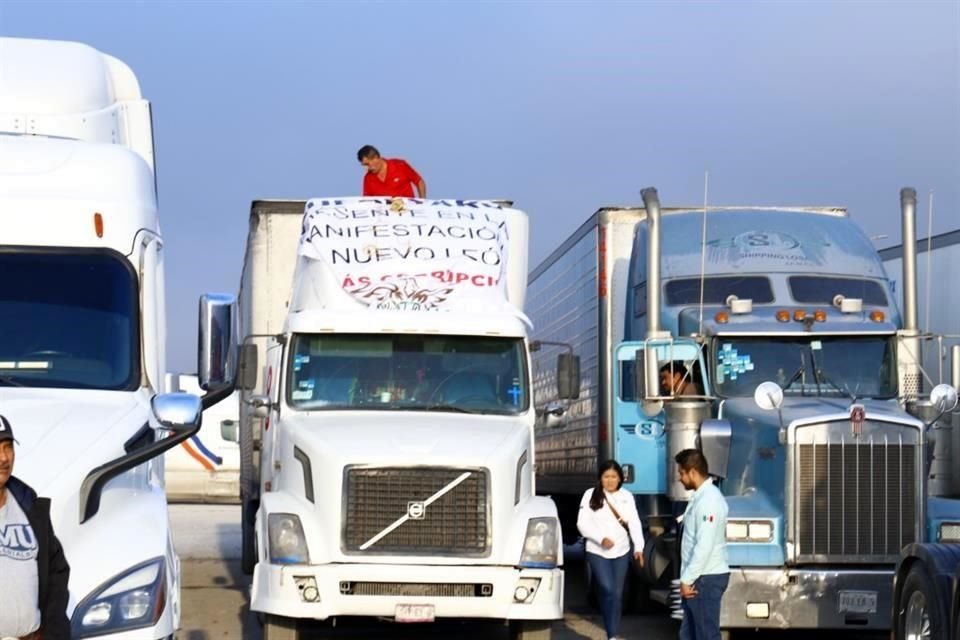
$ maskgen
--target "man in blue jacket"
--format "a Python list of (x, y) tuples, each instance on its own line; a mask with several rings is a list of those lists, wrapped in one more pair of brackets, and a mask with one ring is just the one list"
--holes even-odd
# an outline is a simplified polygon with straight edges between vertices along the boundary
[(0, 416), (0, 577), (0, 638), (12, 637), (21, 640), (70, 640), (70, 628), (67, 616), (69, 567), (60, 544), (53, 532), (50, 516), (50, 500), (39, 498), (34, 490), (12, 475), (15, 458), (13, 429), (6, 417)]
[(702, 453), (694, 449), (686, 449), (676, 455), (679, 479), (686, 489), (694, 491), (683, 517), (683, 530), (681, 546), (681, 583), (680, 588), (684, 615), (680, 631), (680, 640), (720, 640), (720, 612), (721, 598), (729, 583), (729, 568), (726, 557), (726, 527), (728, 508), (725, 498), (709, 476), (707, 462)]

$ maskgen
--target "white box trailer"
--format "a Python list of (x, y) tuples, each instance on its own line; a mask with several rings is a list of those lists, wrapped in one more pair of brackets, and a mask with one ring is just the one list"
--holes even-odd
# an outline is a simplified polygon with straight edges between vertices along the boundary
[[(239, 448), (237, 442), (239, 419), (239, 394), (234, 392), (230, 396), (203, 412), (203, 433), (194, 435), (169, 451), (165, 455), (165, 479), (167, 495), (170, 502), (211, 503), (235, 503), (239, 501)], [(202, 395), (197, 375), (168, 373), (168, 391), (176, 391)]]
[[(306, 200), (256, 200), (251, 203), (248, 233), (238, 298), (239, 314), (239, 332), (243, 345), (253, 345), (264, 358), (271, 337), (282, 333), (289, 303), (305, 204)], [(253, 525), (260, 495), (259, 468), (263, 418), (257, 417), (250, 403), (255, 390), (265, 386), (265, 369), (258, 367), (249, 374), (255, 376), (251, 388), (238, 388), (240, 425), (239, 440), (240, 462), (240, 477), (239, 482), (242, 525), (242, 569), (251, 575), (255, 564)]]
[[(19, 441), (14, 474), (50, 500), (53, 526), (71, 566), (68, 611), (72, 638), (173, 639), (180, 620), (180, 563), (172, 543), (164, 484), (163, 453), (198, 432), (202, 400), (191, 394), (165, 394), (165, 331), (164, 243), (159, 227), (150, 108), (131, 69), (119, 60), (80, 43), (0, 38), (0, 325), (0, 410), (13, 424)], [(219, 331), (218, 350), (206, 363), (221, 369), (229, 352), (230, 303), (206, 305), (204, 317)], [(227, 382), (205, 374), (204, 385)], [(208, 405), (220, 396), (207, 396)]]
[[(646, 215), (641, 208), (604, 208), (597, 211), (529, 274), (527, 312), (534, 325), (533, 338), (544, 346), (533, 352), (534, 396), (538, 411), (537, 438), (537, 485), (539, 493), (553, 496), (560, 510), (565, 525), (567, 539), (578, 535), (569, 525), (573, 521), (584, 489), (596, 483), (597, 462), (611, 457), (613, 410), (610, 391), (613, 377), (611, 359), (615, 348), (624, 338), (630, 258), (636, 226)], [(582, 382), (578, 399), (563, 401), (559, 398), (555, 363), (558, 355), (567, 349), (567, 344), (580, 359)], [(562, 427), (555, 414), (563, 410)]]

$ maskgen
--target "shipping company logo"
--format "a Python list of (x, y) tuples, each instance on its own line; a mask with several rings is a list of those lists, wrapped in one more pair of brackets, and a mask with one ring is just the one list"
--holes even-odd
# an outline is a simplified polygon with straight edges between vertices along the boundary
[(0, 528), (0, 557), (5, 557), (21, 561), (32, 560), (36, 558), (38, 553), (38, 544), (32, 528), (26, 524), (11, 524)]
[(853, 437), (858, 438), (862, 435), (862, 431), (865, 418), (865, 409), (863, 405), (856, 404), (851, 406), (850, 418), (852, 433)]
[(408, 502), (407, 507), (407, 514), (410, 519), (415, 520), (421, 520), (425, 517), (426, 507), (425, 502)]
[(781, 232), (759, 231), (750, 231), (734, 237), (733, 242), (734, 245), (744, 250), (761, 250), (786, 251), (798, 248), (801, 244), (798, 238), (786, 233)]

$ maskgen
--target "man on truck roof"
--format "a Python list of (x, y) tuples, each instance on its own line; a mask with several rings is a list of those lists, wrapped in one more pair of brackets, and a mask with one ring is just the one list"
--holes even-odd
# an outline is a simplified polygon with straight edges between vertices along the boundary
[(405, 160), (397, 158), (391, 159), (382, 158), (377, 148), (370, 145), (365, 145), (357, 151), (357, 159), (367, 170), (363, 182), (363, 196), (414, 197), (414, 185), (417, 190), (420, 198), (426, 198), (426, 186), (422, 177)]
[(70, 628), (66, 612), (69, 597), (68, 586), (70, 570), (59, 541), (54, 534), (50, 518), (50, 500), (38, 497), (35, 491), (12, 475), (15, 458), (13, 430), (8, 420), (0, 415), (0, 577), (0, 638), (18, 638), (22, 640), (69, 640)]

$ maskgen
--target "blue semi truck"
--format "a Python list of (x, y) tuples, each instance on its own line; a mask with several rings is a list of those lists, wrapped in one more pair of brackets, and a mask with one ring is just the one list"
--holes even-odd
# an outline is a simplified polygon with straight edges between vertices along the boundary
[[(677, 617), (678, 523), (689, 495), (675, 478), (674, 453), (693, 446), (703, 450), (730, 505), (727, 541), (732, 580), (723, 602), (721, 625), (727, 630), (762, 628), (890, 629), (895, 565), (904, 546), (930, 540), (950, 541), (960, 530), (960, 503), (928, 480), (934, 449), (928, 446), (930, 402), (924, 393), (916, 315), (916, 272), (905, 270), (903, 314), (874, 247), (841, 207), (661, 208), (655, 190), (644, 190), (644, 207), (602, 208), (531, 273), (527, 309), (541, 343), (534, 355), (533, 379), (539, 418), (536, 432), (538, 490), (555, 498), (568, 543), (574, 539), (578, 498), (595, 480), (597, 461), (612, 457), (622, 463), (647, 531), (645, 571), (633, 577), (633, 597), (642, 602), (645, 594), (670, 606)], [(558, 392), (555, 358), (565, 351), (579, 357), (582, 383), (576, 393)], [(660, 373), (665, 368), (690, 382), (680, 395), (661, 388)], [(902, 191), (905, 239), (915, 224), (915, 192)]]

